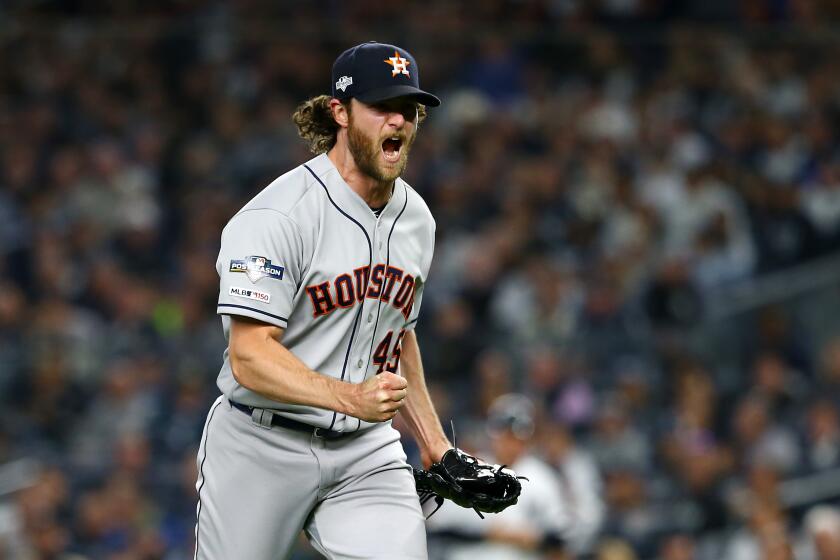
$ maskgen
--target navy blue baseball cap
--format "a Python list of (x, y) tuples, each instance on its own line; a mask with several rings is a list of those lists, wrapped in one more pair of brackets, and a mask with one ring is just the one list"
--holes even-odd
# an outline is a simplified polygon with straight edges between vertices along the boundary
[(395, 46), (371, 41), (353, 47), (343, 52), (335, 61), (332, 70), (332, 96), (340, 100), (355, 98), (365, 103), (374, 103), (398, 97), (408, 96), (425, 105), (432, 106), (439, 106), (441, 102), (439, 98), (419, 88), (419, 73), (416, 61), (408, 51)]

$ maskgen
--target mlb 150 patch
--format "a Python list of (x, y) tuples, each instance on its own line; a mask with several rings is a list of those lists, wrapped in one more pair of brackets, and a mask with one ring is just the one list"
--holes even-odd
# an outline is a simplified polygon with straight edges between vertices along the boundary
[(235, 259), (230, 261), (230, 272), (244, 272), (251, 282), (255, 283), (263, 278), (267, 277), (281, 280), (283, 277), (284, 267), (272, 264), (270, 259), (260, 256), (248, 256), (241, 260)]
[(246, 288), (236, 287), (230, 287), (228, 295), (246, 298), (265, 303), (270, 303), (270, 294), (263, 292)]

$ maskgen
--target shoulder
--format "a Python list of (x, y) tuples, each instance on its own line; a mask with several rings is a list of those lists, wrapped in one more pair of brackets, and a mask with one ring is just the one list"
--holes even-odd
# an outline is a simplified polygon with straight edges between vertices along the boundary
[(435, 232), (436, 223), (432, 214), (426, 202), (415, 189), (402, 179), (398, 179), (405, 189), (407, 198), (406, 205), (406, 211), (411, 213), (413, 218), (418, 220), (426, 224), (431, 232)]
[(276, 178), (258, 193), (239, 210), (228, 222), (228, 226), (235, 222), (245, 221), (250, 222), (272, 221), (276, 220), (281, 222), (288, 221), (297, 226), (301, 223), (310, 223), (316, 212), (320, 199), (320, 191), (317, 177), (310, 169), (318, 163), (320, 155)]
[(241, 209), (239, 213), (261, 208), (273, 210), (291, 216), (295, 211), (309, 196), (318, 191), (314, 188), (318, 183), (316, 178), (310, 171), (313, 162), (319, 158), (315, 158), (281, 175), (264, 188)]
[(545, 490), (556, 488), (559, 482), (558, 476), (555, 470), (549, 465), (540, 459), (532, 455), (528, 455), (519, 459), (513, 467), (517, 475), (524, 476), (530, 480), (524, 484), (529, 484), (532, 486), (538, 486)]

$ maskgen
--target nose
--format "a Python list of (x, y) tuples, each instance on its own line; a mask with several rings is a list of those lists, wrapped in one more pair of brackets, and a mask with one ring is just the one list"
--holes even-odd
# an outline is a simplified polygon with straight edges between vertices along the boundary
[(401, 129), (405, 125), (406, 121), (406, 117), (402, 112), (398, 111), (389, 111), (387, 119), (387, 124), (392, 127), (397, 129)]

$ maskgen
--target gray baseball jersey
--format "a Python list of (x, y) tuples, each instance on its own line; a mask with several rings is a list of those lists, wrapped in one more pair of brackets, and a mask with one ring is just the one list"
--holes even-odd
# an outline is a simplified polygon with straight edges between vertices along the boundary
[[(408, 184), (397, 178), (392, 196), (378, 217), (344, 181), (325, 153), (281, 176), (245, 205), (224, 228), (216, 267), (221, 279), (217, 313), (221, 314), (226, 338), (229, 334), (230, 314), (249, 317), (284, 328), (283, 344), (314, 371), (356, 384), (384, 370), (396, 372), (399, 364), (401, 341), (406, 331), (414, 327), (433, 253), (435, 223), (424, 201)], [(267, 399), (239, 385), (233, 377), (227, 352), (217, 382), (221, 391), (229, 400), (251, 406), (273, 409), (283, 415), (319, 427), (346, 432), (371, 427), (368, 422), (320, 408), (283, 404)]]

